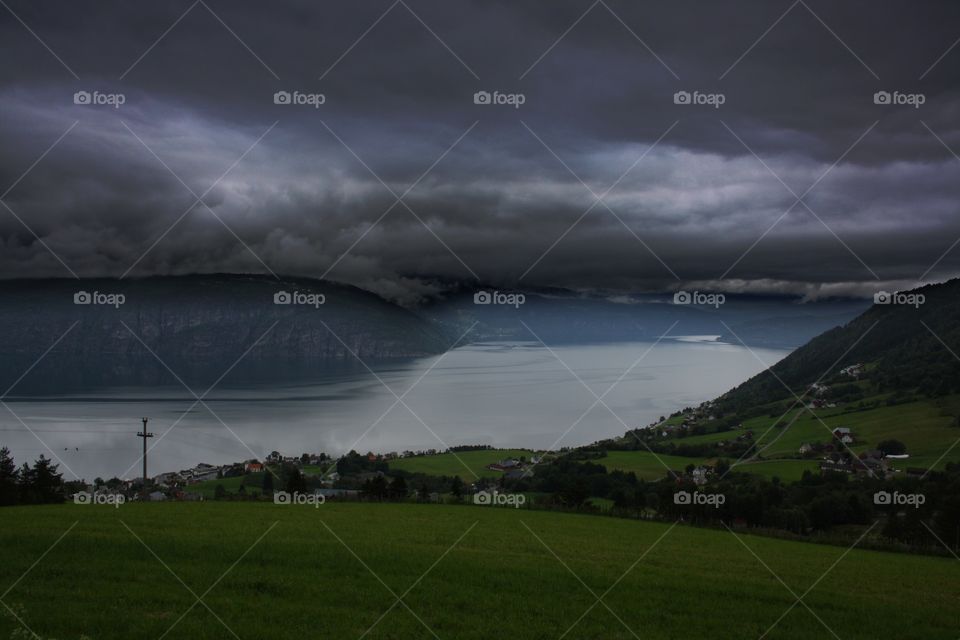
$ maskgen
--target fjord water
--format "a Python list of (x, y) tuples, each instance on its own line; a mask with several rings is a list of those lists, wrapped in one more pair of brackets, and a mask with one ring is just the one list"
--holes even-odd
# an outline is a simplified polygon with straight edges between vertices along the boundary
[(463, 346), (440, 356), (333, 372), (306, 380), (273, 385), (231, 386), (229, 375), (205, 397), (203, 388), (193, 391), (204, 398), (203, 404), (181, 386), (100, 390), (78, 395), (8, 399), (11, 411), (0, 417), (0, 442), (12, 449), (18, 463), (54, 452), (66, 479), (140, 475), (140, 417), (150, 417), (149, 474), (185, 469), (201, 462), (216, 464), (262, 457), (274, 450), (289, 455), (311, 452), (343, 453), (347, 450), (389, 452), (474, 444), (541, 449), (584, 444), (645, 425), (676, 410), (708, 400), (733, 387), (786, 356), (787, 350), (752, 348), (716, 342), (712, 337), (689, 336), (661, 341), (546, 347), (537, 343), (488, 343)]

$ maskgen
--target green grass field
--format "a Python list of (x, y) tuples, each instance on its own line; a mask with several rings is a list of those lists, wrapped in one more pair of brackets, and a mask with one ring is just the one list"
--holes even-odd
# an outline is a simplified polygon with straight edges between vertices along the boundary
[[(814, 417), (808, 409), (796, 409), (780, 421), (787, 424), (796, 415), (796, 420), (787, 428), (770, 429), (777, 417), (761, 416), (744, 421), (742, 430), (706, 434), (674, 440), (678, 445), (708, 444), (733, 438), (747, 430), (753, 430), (765, 460), (738, 465), (737, 471), (755, 473), (770, 478), (776, 476), (787, 482), (800, 479), (804, 470), (817, 471), (817, 460), (796, 460), (800, 445), (817, 441), (830, 442), (833, 427), (850, 427), (858, 440), (849, 448), (856, 453), (875, 448), (882, 440), (895, 439), (903, 441), (911, 458), (892, 462), (895, 468), (902, 470), (908, 467), (943, 468), (947, 462), (960, 460), (960, 447), (954, 447), (949, 455), (942, 456), (960, 437), (960, 429), (954, 426), (955, 418), (933, 401), (919, 401), (893, 406), (884, 406), (864, 411), (846, 412), (842, 407), (817, 410)], [(611, 469), (632, 471), (642, 478), (652, 480), (663, 477), (665, 470), (658, 458), (645, 450), (633, 451), (609, 451), (608, 457), (597, 461)], [(659, 458), (673, 469), (682, 470), (688, 465), (715, 461), (715, 459), (691, 458), (659, 454)], [(955, 412), (958, 400), (955, 396), (938, 401)]]
[(388, 461), (391, 470), (403, 470), (413, 473), (421, 473), (433, 475), (460, 476), (465, 482), (471, 482), (480, 477), (499, 477), (501, 472), (488, 470), (486, 466), (506, 458), (518, 458), (525, 455), (528, 459), (536, 452), (520, 449), (496, 449), (492, 450), (482, 450), (411, 457)]
[[(680, 526), (596, 517), (476, 506), (328, 504), (316, 508), (265, 503), (203, 503), (129, 504), (120, 508), (70, 505), (6, 508), (0, 531), (0, 582), (5, 590), (2, 600), (41, 638), (106, 640), (116, 638), (222, 639), (323, 638), (560, 638), (756, 638), (767, 632), (767, 638), (956, 638), (960, 571), (956, 560), (846, 549)], [(0, 637), (9, 638), (20, 623), (0, 616)]]
[(648, 480), (656, 480), (664, 477), (668, 474), (667, 467), (674, 471), (682, 472), (688, 464), (699, 464), (708, 460), (703, 458), (691, 458), (661, 454), (655, 455), (645, 450), (640, 451), (608, 451), (605, 457), (589, 461), (605, 466), (608, 471), (618, 470), (626, 472), (633, 472), (640, 478)]
[[(717, 458), (692, 458), (659, 454), (655, 455), (647, 451), (609, 451), (606, 457), (591, 461), (607, 467), (608, 471), (617, 470), (635, 473), (639, 479), (656, 480), (663, 478), (667, 473), (664, 463), (672, 470), (683, 471), (688, 464), (714, 463)], [(741, 464), (734, 468), (739, 472), (756, 474), (769, 478), (778, 477), (787, 483), (801, 478), (804, 470), (817, 471), (819, 463), (815, 460), (805, 460), (786, 459), (782, 460), (766, 460)], [(731, 464), (733, 459), (728, 460)]]

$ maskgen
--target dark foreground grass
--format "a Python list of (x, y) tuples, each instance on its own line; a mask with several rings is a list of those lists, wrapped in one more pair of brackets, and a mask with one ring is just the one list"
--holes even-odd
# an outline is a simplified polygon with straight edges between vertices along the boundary
[[(956, 638), (960, 629), (960, 564), (957, 560), (853, 550), (677, 526), (596, 517), (474, 506), (329, 504), (317, 508), (256, 503), (206, 503), (133, 504), (119, 508), (71, 505), (4, 509), (0, 533), (0, 586), (3, 601), (41, 638), (145, 639), (392, 638), (574, 638), (757, 638), (769, 630), (768, 638)], [(9, 638), (21, 624), (9, 617), (0, 621), (0, 638)]]

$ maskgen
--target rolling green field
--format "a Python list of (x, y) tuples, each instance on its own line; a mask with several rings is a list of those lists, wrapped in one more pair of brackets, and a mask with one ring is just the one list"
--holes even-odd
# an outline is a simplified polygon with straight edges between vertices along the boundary
[(465, 482), (471, 482), (480, 477), (499, 477), (502, 472), (486, 469), (487, 465), (497, 462), (506, 458), (518, 458), (525, 455), (528, 459), (536, 452), (520, 449), (496, 449), (492, 450), (482, 450), (411, 457), (388, 461), (391, 470), (403, 470), (413, 473), (421, 473), (433, 475), (460, 476)]
[[(66, 505), (6, 508), (0, 531), (0, 583), (6, 591), (1, 599), (41, 638), (108, 640), (114, 638), (222, 639), (227, 638), (494, 638), (744, 638), (862, 638), (957, 638), (960, 577), (957, 560), (846, 549), (665, 524), (491, 507), (422, 505), (328, 504), (318, 507), (247, 503), (205, 503), (132, 504), (119, 507)], [(21, 624), (10, 616), (0, 617), (0, 637), (9, 638)]]
[(699, 464), (705, 462), (706, 458), (692, 458), (659, 454), (655, 455), (647, 451), (608, 451), (607, 456), (589, 461), (605, 466), (608, 471), (618, 470), (635, 473), (639, 479), (656, 480), (664, 477), (668, 474), (667, 467), (672, 471), (682, 472), (688, 464)]
[[(639, 479), (656, 480), (663, 478), (667, 473), (665, 463), (671, 470), (682, 472), (688, 464), (714, 463), (717, 458), (692, 458), (659, 454), (655, 455), (647, 451), (609, 451), (606, 457), (591, 461), (606, 466), (608, 471), (617, 470), (635, 473)], [(804, 470), (817, 471), (819, 462), (815, 460), (790, 460), (767, 460), (740, 464), (735, 467), (735, 471), (760, 475), (768, 478), (777, 477), (787, 482), (801, 479)]]
[[(689, 445), (714, 443), (733, 438), (747, 430), (753, 430), (764, 460), (736, 465), (736, 471), (754, 473), (770, 478), (776, 476), (785, 481), (799, 480), (804, 470), (818, 471), (818, 460), (797, 458), (801, 444), (818, 441), (826, 443), (831, 441), (831, 430), (838, 427), (850, 427), (856, 436), (856, 443), (849, 448), (856, 453), (875, 448), (882, 440), (897, 439), (906, 444), (910, 459), (893, 461), (893, 466), (901, 471), (908, 467), (943, 469), (947, 462), (960, 460), (960, 447), (954, 447), (947, 456), (943, 456), (960, 438), (960, 428), (954, 427), (955, 419), (937, 403), (957, 404), (956, 396), (936, 401), (920, 401), (860, 411), (845, 411), (842, 407), (816, 410), (813, 415), (808, 409), (795, 409), (781, 420), (785, 424), (796, 418), (789, 427), (770, 429), (778, 417), (761, 416), (744, 421), (742, 430), (688, 436), (672, 442)], [(607, 457), (596, 461), (613, 470), (633, 471), (640, 478), (655, 480), (663, 477), (665, 469), (658, 457), (672, 469), (682, 470), (689, 464), (713, 463), (715, 458), (692, 458), (660, 454), (656, 456), (645, 450), (632, 451), (609, 451)]]

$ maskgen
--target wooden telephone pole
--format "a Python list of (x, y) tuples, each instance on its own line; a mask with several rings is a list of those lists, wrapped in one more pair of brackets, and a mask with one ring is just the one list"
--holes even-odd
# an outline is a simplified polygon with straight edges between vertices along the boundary
[(143, 444), (143, 453), (142, 457), (143, 463), (142, 494), (145, 499), (147, 495), (147, 438), (151, 438), (155, 435), (147, 430), (148, 417), (142, 418), (143, 426), (142, 432), (138, 432), (137, 436), (142, 438)]

